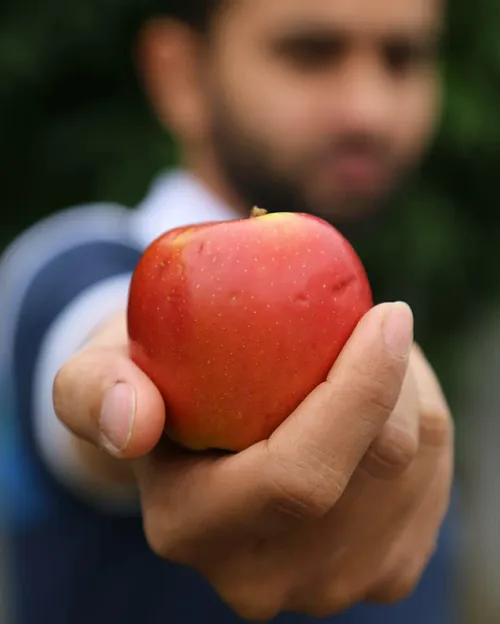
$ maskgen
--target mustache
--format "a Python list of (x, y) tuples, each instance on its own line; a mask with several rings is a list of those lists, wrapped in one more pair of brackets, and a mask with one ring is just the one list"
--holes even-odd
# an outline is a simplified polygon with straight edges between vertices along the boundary
[(359, 133), (334, 137), (329, 139), (327, 143), (323, 146), (314, 154), (312, 159), (314, 164), (321, 163), (325, 161), (338, 160), (344, 157), (364, 157), (379, 162), (383, 165), (392, 163), (392, 149), (389, 141), (383, 138), (372, 135)]

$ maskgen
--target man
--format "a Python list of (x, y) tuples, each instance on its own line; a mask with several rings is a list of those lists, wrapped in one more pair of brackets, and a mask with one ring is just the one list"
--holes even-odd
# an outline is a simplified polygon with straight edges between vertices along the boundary
[(437, 538), (448, 507), (453, 468), (452, 423), (445, 399), (424, 356), (413, 343), (413, 317), (407, 305), (400, 303), (379, 305), (363, 319), (327, 379), (269, 440), (237, 455), (186, 454), (164, 439), (166, 409), (155, 386), (128, 358), (124, 312), (130, 275), (143, 248), (164, 230), (186, 223), (238, 218), (255, 203), (270, 210), (309, 210), (340, 225), (373, 215), (416, 164), (433, 130), (440, 101), (435, 56), (443, 9), (438, 0), (192, 0), (146, 25), (139, 38), (138, 60), (145, 87), (157, 115), (178, 139), (184, 170), (160, 177), (133, 215), (117, 206), (81, 207), (53, 217), (26, 233), (8, 250), (2, 265), (4, 375), (14, 392), (26, 469), (40, 503), (23, 516), (13, 540), (18, 622), (132, 622), (227, 623), (249, 620), (304, 623), (317, 616), (334, 623), (452, 622), (445, 582), (450, 569), (446, 544)]

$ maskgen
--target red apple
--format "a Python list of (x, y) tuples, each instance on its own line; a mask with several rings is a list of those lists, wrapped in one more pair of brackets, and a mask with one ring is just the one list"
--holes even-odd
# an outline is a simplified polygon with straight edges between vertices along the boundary
[(167, 407), (167, 433), (181, 445), (194, 450), (216, 449), (239, 451), (267, 438), (294, 410), (316, 386), (325, 380), (330, 369), (360, 319), (373, 305), (370, 287), (362, 263), (349, 243), (335, 228), (321, 219), (305, 214), (255, 212), (253, 218), (183, 227), (167, 232), (151, 244), (142, 256), (134, 273), (129, 294), (128, 323), (131, 357), (159, 388)]

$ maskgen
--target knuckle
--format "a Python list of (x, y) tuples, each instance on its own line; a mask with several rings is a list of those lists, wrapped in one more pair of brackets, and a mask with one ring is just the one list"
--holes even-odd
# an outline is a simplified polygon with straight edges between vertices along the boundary
[(324, 516), (331, 508), (333, 504), (333, 496), (322, 487), (318, 488), (318, 485), (311, 480), (310, 483), (304, 483), (298, 484), (295, 482), (287, 483), (285, 479), (275, 482), (275, 490), (273, 498), (273, 507), (282, 515), (292, 519), (303, 520), (319, 518)]
[(370, 447), (364, 459), (364, 467), (376, 477), (389, 478), (398, 476), (407, 469), (417, 456), (419, 447), (419, 442), (415, 435), (410, 431), (389, 423), (387, 423), (379, 436)]
[(330, 602), (319, 602), (315, 602), (304, 606), (299, 610), (299, 613), (308, 617), (321, 620), (329, 618), (334, 616), (344, 610), (343, 608), (339, 608), (336, 603)]
[(418, 583), (418, 579), (406, 574), (400, 577), (385, 589), (384, 602), (391, 604), (394, 604), (402, 601), (410, 597), (414, 592)]
[(305, 603), (302, 604), (301, 612), (311, 617), (321, 619), (330, 618), (344, 611), (364, 597), (364, 587), (361, 587), (359, 581), (353, 578), (343, 579), (338, 577), (333, 580), (331, 580), (321, 588), (319, 592), (313, 589), (309, 594)]
[(341, 496), (344, 488), (341, 476), (331, 467), (313, 453), (303, 452), (300, 456), (308, 456), (308, 460), (294, 460), (273, 458), (270, 482), (273, 507), (282, 515), (291, 519), (304, 520), (321, 518), (329, 512)]
[(454, 426), (450, 411), (444, 406), (439, 407), (429, 408), (422, 410), (420, 421), (420, 441), (424, 446), (438, 447), (442, 447), (446, 445), (450, 442), (453, 435)]
[(282, 608), (282, 600), (278, 597), (270, 595), (263, 595), (262, 591), (257, 590), (253, 587), (241, 584), (229, 583), (227, 585), (216, 587), (216, 589), (222, 599), (235, 614), (243, 620), (251, 622), (268, 622), (274, 619), (280, 612)]
[(377, 592), (376, 599), (380, 602), (388, 604), (394, 604), (407, 599), (415, 592), (419, 584), (423, 571), (423, 565), (406, 565), (396, 570)]
[(143, 514), (143, 530), (148, 545), (155, 555), (163, 559), (173, 563), (186, 564), (190, 563), (190, 558), (188, 550), (185, 546), (185, 542), (177, 532), (174, 534), (169, 523), (165, 519), (163, 514), (152, 512)]
[(330, 591), (321, 599), (309, 607), (308, 611), (308, 615), (315, 618), (322, 619), (330, 618), (339, 614), (349, 608), (355, 601), (340, 593), (337, 589), (335, 589)]
[(375, 368), (367, 369), (363, 366), (359, 364), (354, 364), (353, 378), (355, 378), (359, 396), (363, 397), (367, 415), (375, 409), (376, 411), (389, 414), (394, 410), (399, 393), (401, 389), (402, 379), (399, 381), (396, 375), (389, 375), (387, 371), (378, 370), (378, 374), (374, 374)]
[(159, 529), (159, 523), (153, 514), (143, 513), (143, 529), (146, 540), (149, 547), (156, 555), (162, 558), (167, 558), (169, 547), (168, 540), (165, 539), (164, 531)]

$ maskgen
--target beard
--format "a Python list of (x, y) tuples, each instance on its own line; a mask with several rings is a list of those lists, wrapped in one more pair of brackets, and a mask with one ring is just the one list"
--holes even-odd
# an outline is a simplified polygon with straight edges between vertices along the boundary
[[(406, 184), (413, 176), (415, 169), (411, 164), (397, 158), (389, 142), (385, 139), (364, 134), (353, 134), (326, 138), (318, 147), (302, 157), (300, 162), (286, 168), (277, 164), (277, 159), (273, 157), (275, 150), (270, 149), (266, 141), (243, 129), (242, 124), (236, 122), (228, 107), (219, 105), (212, 111), (212, 144), (216, 161), (230, 186), (249, 208), (257, 206), (271, 212), (305, 212), (323, 218), (345, 233), (369, 229), (385, 220)], [(313, 180), (316, 172), (327, 162), (332, 163), (334, 169), (336, 161), (347, 155), (367, 157), (378, 163), (388, 175), (389, 183), (382, 193), (360, 193), (356, 188), (343, 193), (332, 189), (330, 193), (320, 194), (306, 182)]]

